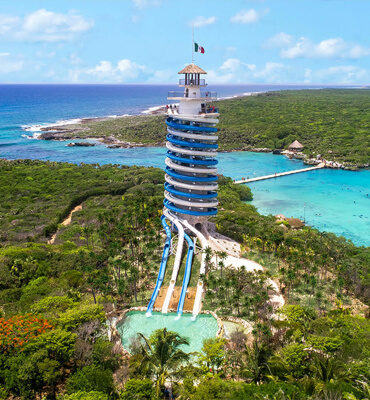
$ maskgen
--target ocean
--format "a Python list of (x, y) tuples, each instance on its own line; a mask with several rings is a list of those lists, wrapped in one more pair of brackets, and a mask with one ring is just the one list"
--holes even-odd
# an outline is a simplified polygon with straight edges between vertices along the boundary
[[(176, 89), (176, 85), (0, 85), (0, 158), (13, 159), (34, 159), (60, 161), (75, 163), (87, 163), (141, 165), (164, 168), (165, 148), (108, 149), (103, 145), (88, 148), (80, 147), (67, 147), (68, 142), (43, 141), (35, 139), (35, 135), (41, 126), (85, 118), (121, 115), (137, 115), (151, 108), (166, 104), (167, 91)], [(254, 194), (253, 203), (262, 214), (281, 214), (305, 219), (307, 223), (321, 230), (344, 236), (358, 245), (370, 246), (370, 227), (369, 212), (370, 190), (368, 186), (370, 179), (370, 171), (353, 172), (323, 169), (315, 171), (252, 183), (250, 185)], [(259, 176), (306, 167), (299, 161), (264, 153), (237, 152), (219, 154), (219, 172), (236, 179), (249, 176)], [(210, 90), (217, 92), (219, 97), (226, 98), (253, 92), (309, 88), (301, 85), (209, 85)], [(308, 87), (316, 90), (322, 86), (312, 86)]]

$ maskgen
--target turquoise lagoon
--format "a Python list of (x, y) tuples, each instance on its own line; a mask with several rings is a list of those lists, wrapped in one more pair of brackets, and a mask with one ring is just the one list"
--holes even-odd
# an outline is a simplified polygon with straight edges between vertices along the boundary
[(189, 352), (200, 351), (202, 347), (204, 339), (215, 338), (218, 330), (218, 324), (215, 318), (211, 315), (205, 314), (200, 314), (193, 322), (191, 314), (182, 314), (181, 318), (176, 320), (177, 314), (172, 313), (164, 314), (154, 311), (151, 317), (146, 317), (145, 312), (133, 311), (126, 314), (122, 322), (118, 324), (117, 329), (121, 338), (123, 347), (128, 350), (132, 339), (137, 338), (138, 331), (149, 339), (150, 334), (157, 329), (161, 329), (165, 327), (169, 330), (177, 332), (182, 336), (188, 338), (190, 345), (182, 347), (184, 351)]
[[(370, 170), (364, 170), (357, 172), (338, 170), (324, 169), (252, 183), (250, 185), (254, 195), (253, 205), (264, 215), (281, 213), (288, 217), (306, 218), (306, 223), (322, 231), (332, 232), (350, 239), (357, 245), (370, 246), (370, 191), (369, 187), (370, 177)], [(164, 169), (166, 148), (153, 148), (109, 149), (105, 146), (100, 144), (94, 147), (67, 147), (68, 141), (64, 142), (33, 140), (24, 139), (21, 143), (9, 144), (0, 148), (0, 157), (11, 159), (26, 158), (77, 163), (88, 163), (137, 165), (158, 167)], [(219, 162), (218, 166), (219, 172), (234, 179), (260, 176), (302, 168), (306, 168), (302, 161), (287, 158), (269, 153), (239, 152), (219, 153), (218, 158)]]
[[(370, 246), (370, 170), (362, 170), (358, 172), (329, 169), (323, 169), (250, 183), (254, 197), (252, 203), (263, 215), (283, 213), (286, 217), (294, 217), (305, 220), (307, 224), (316, 228), (323, 232), (332, 232), (339, 236), (343, 236), (351, 240), (357, 245)], [(291, 160), (283, 156), (279, 156), (268, 153), (256, 153), (236, 152), (219, 154), (219, 172), (225, 175), (237, 179), (260, 176), (307, 167), (301, 160)]]

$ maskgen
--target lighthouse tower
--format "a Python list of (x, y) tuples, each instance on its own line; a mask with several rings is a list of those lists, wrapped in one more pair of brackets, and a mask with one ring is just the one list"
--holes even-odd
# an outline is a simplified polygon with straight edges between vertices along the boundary
[[(179, 271), (181, 266), (182, 256), (184, 245), (188, 248), (185, 268), (180, 295), (177, 305), (177, 318), (181, 318), (189, 284), (193, 258), (196, 246), (189, 234), (197, 237), (202, 249), (202, 257), (192, 312), (194, 319), (199, 314), (204, 294), (204, 286), (202, 278), (206, 272), (206, 251), (208, 244), (206, 223), (209, 217), (217, 214), (217, 174), (216, 164), (217, 136), (218, 110), (213, 107), (207, 107), (207, 102), (216, 99), (216, 93), (207, 91), (205, 80), (199, 77), (207, 73), (193, 63), (183, 69), (179, 74), (184, 74), (184, 78), (179, 80), (179, 88), (184, 88), (176, 92), (168, 92), (168, 98), (172, 103), (168, 110), (166, 119), (167, 129), (167, 149), (164, 201), (164, 208), (161, 220), (166, 233), (166, 240), (156, 285), (148, 305), (146, 315), (150, 317), (163, 282), (168, 258), (172, 248), (173, 241), (172, 232), (177, 235), (176, 253), (169, 286), (162, 307), (162, 313), (167, 313), (172, 300)], [(167, 221), (172, 224), (172, 230), (168, 227)]]
[(164, 205), (171, 213), (188, 222), (193, 226), (198, 224), (203, 225), (209, 217), (217, 214), (217, 170), (216, 166), (217, 144), (217, 137), (218, 110), (213, 107), (208, 107), (206, 103), (217, 98), (216, 92), (207, 91), (205, 80), (200, 78), (207, 73), (193, 62), (178, 73), (185, 76), (179, 80), (179, 87), (184, 90), (168, 93), (168, 100), (179, 102), (179, 106), (173, 105), (169, 107), (166, 120), (167, 128), (167, 146), (165, 196)]

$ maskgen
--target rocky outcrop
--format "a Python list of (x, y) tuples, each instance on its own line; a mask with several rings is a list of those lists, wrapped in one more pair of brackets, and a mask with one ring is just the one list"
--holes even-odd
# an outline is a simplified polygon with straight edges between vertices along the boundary
[(75, 143), (70, 143), (66, 146), (69, 147), (91, 147), (95, 146), (95, 143), (83, 142), (73, 142)]

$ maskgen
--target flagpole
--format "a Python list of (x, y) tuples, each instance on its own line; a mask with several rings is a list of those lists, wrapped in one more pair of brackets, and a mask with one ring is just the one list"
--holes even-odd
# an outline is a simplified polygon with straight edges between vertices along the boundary
[(192, 23), (192, 63), (194, 63), (194, 23)]

